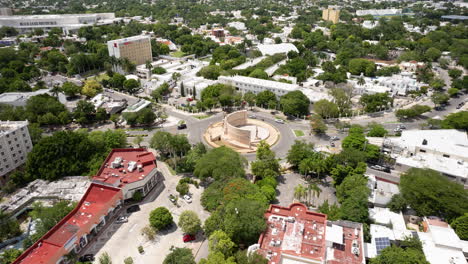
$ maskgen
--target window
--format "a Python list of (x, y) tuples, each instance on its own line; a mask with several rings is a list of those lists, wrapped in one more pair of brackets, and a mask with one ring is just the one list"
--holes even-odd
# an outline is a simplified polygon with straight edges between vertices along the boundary
[(448, 158), (450, 158), (450, 155), (444, 154), (443, 153), (443, 157)]
[(420, 149), (420, 152), (425, 153), (426, 151), (427, 150)]

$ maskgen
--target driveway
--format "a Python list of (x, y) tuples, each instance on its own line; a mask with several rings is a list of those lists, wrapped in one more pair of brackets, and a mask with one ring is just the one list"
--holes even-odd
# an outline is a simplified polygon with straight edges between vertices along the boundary
[[(197, 258), (207, 257), (208, 252), (207, 247), (207, 243), (201, 234), (198, 235), (196, 240), (188, 243), (182, 241), (183, 232), (176, 225), (182, 212), (186, 210), (190, 210), (195, 211), (203, 222), (210, 214), (204, 210), (200, 203), (200, 197), (203, 190), (202, 186), (198, 189), (190, 184), (190, 191), (192, 194), (193, 203), (188, 203), (181, 199), (178, 202), (181, 208), (178, 208), (170, 202), (168, 198), (169, 194), (178, 194), (175, 190), (178, 182), (181, 177), (173, 175), (169, 172), (166, 164), (158, 161), (158, 168), (162, 173), (164, 178), (162, 190), (153, 190), (140, 205), (141, 210), (130, 215), (127, 223), (119, 224), (113, 223), (100, 238), (97, 243), (89, 248), (86, 253), (91, 253), (96, 255), (96, 264), (100, 255), (106, 252), (111, 256), (113, 263), (123, 263), (124, 259), (128, 257), (132, 257), (135, 264), (162, 263), (167, 254), (169, 254), (172, 246), (177, 247), (189, 247)], [(169, 209), (174, 219), (174, 224), (170, 229), (157, 234), (155, 241), (148, 241), (141, 233), (141, 229), (149, 224), (149, 213), (156, 208), (163, 206)], [(138, 251), (139, 245), (143, 246), (145, 252), (141, 255)]]

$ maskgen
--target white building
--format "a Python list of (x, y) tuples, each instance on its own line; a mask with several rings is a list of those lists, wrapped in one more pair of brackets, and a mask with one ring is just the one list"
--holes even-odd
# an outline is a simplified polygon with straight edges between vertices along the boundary
[(376, 25), (377, 27), (379, 23), (378, 21), (366, 20), (362, 23), (362, 27), (366, 28), (367, 29), (372, 29), (376, 27)]
[(28, 121), (0, 121), (0, 181), (5, 181), (8, 173), (12, 171), (26, 162), (27, 155), (32, 149), (32, 144), (28, 129)]
[(374, 78), (364, 77), (365, 84), (358, 84), (358, 79), (352, 79), (347, 81), (355, 87), (354, 92), (357, 94), (370, 94), (387, 92), (393, 95), (405, 95), (411, 91), (417, 91), (426, 84), (419, 82), (414, 78), (412, 73), (406, 72), (401, 72), (403, 73), (393, 75), (388, 77), (378, 77)]
[(451, 227), (445, 222), (435, 219), (424, 218), (423, 226), (424, 226), (426, 232), (418, 232), (418, 236), (422, 243), (423, 249), (427, 261), (432, 264), (464, 264), (468, 263), (465, 256), (467, 249), (467, 241), (462, 241)]
[(242, 76), (221, 76), (217, 79), (222, 83), (234, 86), (237, 90), (243, 94), (247, 92), (252, 92), (256, 94), (266, 90), (273, 92), (278, 97), (282, 96), (292, 91), (298, 90), (300, 86), (293, 84), (285, 83), (273, 81), (254, 78)]
[(468, 138), (466, 132), (453, 129), (445, 130), (421, 130), (403, 131), (401, 137), (387, 138), (384, 142), (384, 150), (390, 152), (391, 157), (396, 160), (395, 170), (405, 171), (410, 168), (428, 168), (437, 171), (446, 176), (453, 179), (462, 184), (466, 184), (468, 175)]
[(391, 200), (392, 196), (400, 193), (399, 189), (397, 184), (386, 181), (380, 180), (373, 175), (366, 175), (368, 179), (368, 186), (371, 192), (369, 196), (369, 202), (376, 206), (380, 206), (385, 207)]
[(279, 53), (283, 53), (287, 54), (290, 51), (294, 51), (298, 53), (299, 52), (295, 45), (291, 43), (282, 43), (280, 44), (266, 44), (268, 45), (263, 44), (259, 44), (257, 47), (260, 52), (265, 56), (266, 55), (273, 55)]
[(31, 32), (36, 29), (42, 29), (47, 32), (53, 28), (61, 28), (65, 34), (69, 34), (71, 32), (76, 31), (80, 28), (96, 24), (97, 25), (112, 24), (116, 19), (114, 13), (95, 13), (93, 14), (74, 14), (40, 15), (9, 16), (0, 16), (0, 26), (5, 27), (12, 27), (16, 29), (21, 33)]
[(377, 17), (383, 16), (387, 16), (402, 15), (402, 9), (369, 9), (367, 10), (356, 10), (356, 15), (358, 16), (362, 16), (371, 15)]
[(234, 21), (227, 24), (228, 27), (232, 27), (236, 29), (241, 31), (246, 30), (246, 28), (245, 23), (237, 21)]
[(27, 102), (31, 97), (43, 94), (47, 94), (49, 93), (49, 89), (43, 89), (32, 92), (18, 92), (4, 93), (0, 94), (0, 104), (6, 104), (14, 106), (25, 106)]

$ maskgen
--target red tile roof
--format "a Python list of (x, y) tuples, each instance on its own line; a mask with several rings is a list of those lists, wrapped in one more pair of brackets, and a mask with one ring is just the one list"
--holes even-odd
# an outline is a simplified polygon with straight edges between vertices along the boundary
[(326, 250), (325, 244), (326, 220), (326, 215), (309, 211), (305, 205), (298, 203), (293, 203), (288, 207), (284, 207), (276, 205), (270, 205), (269, 209), (265, 214), (267, 221), (267, 230), (261, 236), (258, 242), (260, 246), (259, 252), (263, 255), (271, 257), (269, 263), (281, 263), (282, 254), (321, 261), (324, 261)]
[(65, 248), (65, 245), (72, 245), (79, 242), (79, 238), (90, 231), (93, 226), (101, 221), (101, 217), (107, 215), (109, 208), (116, 206), (117, 202), (122, 199), (122, 193), (121, 189), (116, 188), (100, 184), (92, 183), (83, 197), (76, 207), (65, 217), (32, 246), (25, 251), (13, 264), (55, 264), (64, 255), (68, 252)]
[[(92, 178), (95, 181), (107, 183), (115, 187), (122, 187), (127, 184), (141, 180), (157, 167), (156, 163), (156, 159), (153, 153), (150, 152), (143, 148), (131, 148), (129, 149), (113, 149), (104, 162), (96, 176)], [(115, 168), (111, 165), (117, 158), (122, 158), (121, 167)], [(134, 169), (130, 172), (129, 168), (129, 162), (133, 162), (136, 162)], [(141, 165), (141, 170), (136, 167)]]
[[(297, 261), (306, 260), (330, 264), (361, 264), (365, 263), (363, 247), (363, 237), (362, 224), (348, 221), (327, 221), (326, 215), (309, 211), (305, 205), (298, 203), (293, 203), (289, 207), (285, 207), (271, 204), (269, 210), (264, 214), (267, 221), (267, 228), (260, 237), (258, 242), (259, 246), (258, 252), (269, 259), (269, 264), (281, 264), (284, 258), (292, 259)], [(332, 227), (334, 224), (338, 230), (335, 234), (332, 229), (328, 231), (334, 233), (327, 234), (327, 226)], [(357, 243), (358, 254), (353, 253), (354, 246), (353, 243)], [(340, 240), (340, 236), (344, 237), (342, 241), (337, 243), (333, 243), (333, 238)]]

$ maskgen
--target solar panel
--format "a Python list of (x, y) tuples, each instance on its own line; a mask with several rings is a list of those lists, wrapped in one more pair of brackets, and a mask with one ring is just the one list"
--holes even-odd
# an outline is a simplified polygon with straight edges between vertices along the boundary
[(383, 249), (384, 249), (390, 246), (390, 241), (388, 237), (378, 237), (380, 238), (375, 238), (377, 254), (379, 255)]

